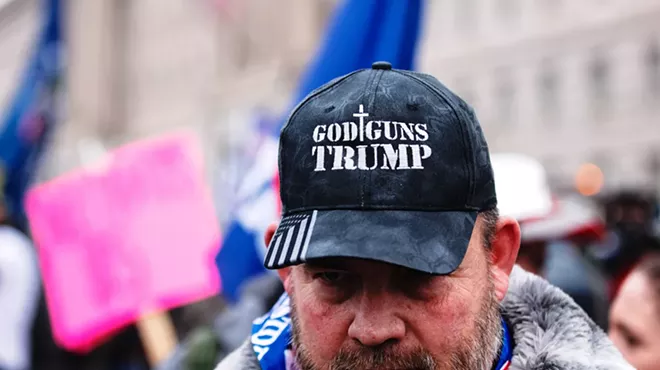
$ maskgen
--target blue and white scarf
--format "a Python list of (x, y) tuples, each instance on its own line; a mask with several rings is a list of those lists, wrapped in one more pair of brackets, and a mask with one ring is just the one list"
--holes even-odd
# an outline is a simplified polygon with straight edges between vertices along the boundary
[[(254, 321), (252, 331), (251, 342), (254, 351), (260, 363), (262, 370), (295, 370), (295, 362), (293, 354), (290, 348), (291, 338), (291, 330), (290, 299), (285, 292), (273, 307), (270, 312), (259, 318)], [(508, 327), (502, 318), (503, 336), (503, 343), (495, 370), (506, 370), (509, 368), (512, 356), (512, 340)]]
[(251, 339), (251, 343), (254, 351), (261, 365), (261, 370), (291, 370), (291, 365), (287, 366), (287, 357), (291, 358), (292, 356), (289, 346), (291, 341), (291, 332), (290, 299), (285, 292), (273, 307), (270, 312), (261, 317), (256, 319), (253, 323)]

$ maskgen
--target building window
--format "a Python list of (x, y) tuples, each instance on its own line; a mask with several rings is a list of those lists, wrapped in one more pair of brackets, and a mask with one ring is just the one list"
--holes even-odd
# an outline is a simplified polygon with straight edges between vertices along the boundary
[(555, 15), (560, 11), (562, 3), (562, 0), (539, 0), (539, 7), (541, 11), (544, 15), (549, 16)]
[(500, 68), (496, 71), (495, 90), (495, 96), (497, 120), (500, 125), (511, 125), (515, 123), (516, 111), (516, 95), (515, 86), (510, 68)]
[(551, 189), (555, 189), (561, 187), (565, 181), (564, 175), (562, 171), (561, 160), (558, 158), (552, 157), (541, 159), (541, 163), (545, 171), (546, 175), (546, 180)]
[(506, 25), (510, 25), (512, 20), (517, 19), (518, 14), (520, 5), (517, 0), (497, 0), (496, 10), (501, 21)]
[(588, 68), (588, 81), (593, 112), (599, 117), (606, 112), (610, 102), (610, 90), (611, 68), (610, 62), (608, 61), (607, 56), (604, 52), (597, 50), (593, 54), (590, 60)]
[(473, 31), (476, 27), (476, 13), (475, 0), (454, 0), (456, 14), (455, 12), (456, 29), (461, 33), (465, 33)]
[(611, 174), (613, 166), (611, 154), (607, 152), (599, 152), (591, 155), (591, 162), (600, 168), (605, 177)]
[(650, 151), (649, 155), (648, 153), (647, 164), (648, 172), (651, 178), (651, 182), (656, 189), (660, 188), (660, 152), (654, 151)]
[(660, 45), (657, 39), (652, 39), (645, 50), (644, 62), (646, 74), (645, 79), (648, 85), (648, 93), (654, 98), (660, 97)]
[(554, 120), (558, 118), (560, 109), (559, 102), (559, 75), (555, 63), (549, 59), (542, 62), (538, 78), (539, 98), (539, 105), (542, 117), (548, 120)]

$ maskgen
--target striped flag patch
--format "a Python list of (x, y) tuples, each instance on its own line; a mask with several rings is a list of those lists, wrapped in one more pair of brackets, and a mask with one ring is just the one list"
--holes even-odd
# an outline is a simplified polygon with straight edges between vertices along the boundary
[(306, 258), (307, 251), (313, 230), (317, 215), (317, 210), (310, 213), (300, 213), (284, 217), (270, 243), (265, 259), (265, 266), (270, 269), (282, 267), (303, 262)]

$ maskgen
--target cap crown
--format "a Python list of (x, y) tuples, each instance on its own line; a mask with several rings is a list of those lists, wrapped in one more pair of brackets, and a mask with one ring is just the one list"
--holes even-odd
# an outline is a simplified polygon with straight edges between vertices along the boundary
[(415, 210), (441, 211), (446, 210), (484, 210), (496, 207), (496, 195), (487, 144), (474, 112), (467, 104), (432, 76), (406, 71), (373, 68), (360, 70), (334, 80), (312, 92), (293, 111), (281, 132), (279, 153), (280, 191), (284, 214), (314, 209)]

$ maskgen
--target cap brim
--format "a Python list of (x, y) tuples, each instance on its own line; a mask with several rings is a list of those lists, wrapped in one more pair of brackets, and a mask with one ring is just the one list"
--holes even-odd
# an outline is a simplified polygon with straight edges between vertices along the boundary
[(338, 257), (358, 258), (380, 261), (428, 273), (441, 275), (450, 274), (460, 265), (465, 255), (477, 218), (477, 211), (447, 211), (441, 212), (378, 210), (316, 210), (284, 216), (269, 245), (264, 264), (266, 268), (275, 269), (303, 263), (314, 259)]

